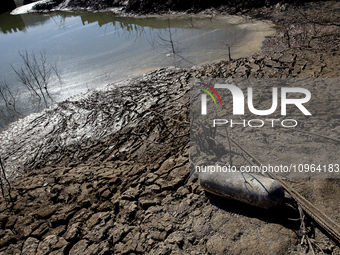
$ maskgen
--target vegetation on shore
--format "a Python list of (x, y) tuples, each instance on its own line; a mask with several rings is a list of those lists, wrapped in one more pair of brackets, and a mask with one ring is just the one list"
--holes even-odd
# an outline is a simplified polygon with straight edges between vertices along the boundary
[(180, 0), (182, 1), (174, 0), (131, 0), (127, 1), (123, 0), (88, 0), (90, 1), (74, 0), (67, 1), (63, 0), (52, 0), (48, 2), (36, 5), (35, 10), (50, 10), (59, 5), (73, 9), (83, 9), (102, 10), (114, 7), (121, 7), (126, 13), (143, 14), (161, 13), (174, 11), (196, 13), (210, 8), (214, 8), (221, 12), (225, 12), (231, 14), (235, 14), (239, 12), (245, 12), (256, 8), (267, 7), (271, 7), (278, 4), (280, 5), (289, 4), (298, 6), (313, 0), (280, 0), (246, 0), (236, 1), (230, 0), (226, 1), (220, 0), (205, 1), (197, 0)]

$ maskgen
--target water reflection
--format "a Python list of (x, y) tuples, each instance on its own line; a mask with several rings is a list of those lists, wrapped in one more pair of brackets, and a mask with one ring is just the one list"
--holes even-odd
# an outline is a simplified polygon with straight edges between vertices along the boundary
[[(81, 21), (84, 26), (95, 23), (100, 27), (107, 25), (119, 26), (122, 29), (129, 31), (140, 31), (141, 28), (148, 27), (152, 29), (164, 29), (168, 27), (167, 18), (140, 18), (118, 17), (111, 13), (97, 13), (75, 12), (55, 12), (46, 14), (35, 13), (18, 15), (11, 15), (8, 13), (0, 15), (0, 29), (3, 34), (22, 31), (26, 31), (27, 28), (42, 25), (52, 19), (61, 27), (65, 26), (65, 19), (69, 17), (80, 17)], [(195, 19), (192, 17), (187, 18), (172, 19), (171, 24), (172, 28), (194, 28)]]
[(24, 31), (24, 32), (28, 29), (26, 28), (42, 25), (48, 21), (51, 17), (38, 14), (12, 15), (8, 14), (10, 13), (0, 14), (0, 29), (3, 34), (19, 32), (20, 31)]
[(25, 29), (25, 24), (21, 16), (22, 15), (13, 16), (2, 14), (4, 15), (0, 15), (0, 28), (1, 32), (5, 34), (10, 33), (21, 31), (24, 31)]

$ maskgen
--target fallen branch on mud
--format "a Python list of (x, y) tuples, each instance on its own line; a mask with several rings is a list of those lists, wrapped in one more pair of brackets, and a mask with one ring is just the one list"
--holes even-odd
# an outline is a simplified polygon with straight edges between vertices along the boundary
[(0, 186), (2, 194), (2, 195), (6, 202), (7, 202), (6, 196), (4, 190), (5, 192), (5, 186), (3, 182), (3, 178), (6, 182), (7, 187), (8, 185), (7, 191), (8, 189), (8, 194), (10, 203), (13, 205), (14, 202), (13, 201), (11, 193), (11, 186), (9, 180), (7, 178), (4, 166), (3, 165), (1, 157), (0, 158), (0, 166), (1, 170), (0, 177)]

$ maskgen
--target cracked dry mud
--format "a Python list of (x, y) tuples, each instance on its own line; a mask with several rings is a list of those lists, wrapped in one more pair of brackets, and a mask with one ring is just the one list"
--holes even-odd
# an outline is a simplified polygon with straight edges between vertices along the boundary
[[(192, 78), (207, 77), (259, 77), (263, 78), (310, 77), (340, 77), (340, 55), (336, 39), (331, 47), (321, 48), (317, 45), (313, 48), (294, 47), (279, 51), (263, 51), (250, 57), (192, 67), (191, 69), (167, 68), (156, 70), (138, 79), (119, 84), (121, 90), (140, 105), (135, 104), (111, 85), (84, 95), (72, 98), (54, 107), (15, 123), (0, 135), (0, 152), (7, 170), (14, 171), (20, 176), (12, 184), (13, 207), (9, 208), (4, 199), (0, 197), (0, 254), (210, 254), (303, 254), (306, 248), (300, 245), (299, 229), (298, 212), (288, 205), (268, 210), (253, 207), (239, 202), (220, 198), (204, 192), (196, 180), (189, 178), (189, 125), (185, 122), (189, 121), (189, 83)], [(335, 221), (339, 223), (340, 184), (337, 179), (302, 180), (290, 180), (291, 185)], [(230, 135), (254, 155), (262, 160), (276, 160), (273, 154), (264, 152), (266, 143), (281, 144), (271, 150), (277, 150), (290, 144), (281, 138), (287, 134), (282, 130), (277, 130), (276, 135), (249, 131), (244, 136), (232, 131)], [(338, 93), (330, 96), (331, 105), (318, 110), (324, 124), (315, 130), (308, 130), (335, 138), (339, 138), (339, 114), (331, 111), (338, 102)], [(340, 254), (339, 246), (316, 226), (311, 235), (320, 248), (315, 248), (315, 253)], [(295, 134), (295, 138), (302, 142), (329, 143), (330, 155), (338, 156), (338, 143), (307, 135)], [(286, 41), (280, 34), (275, 38), (268, 39), (267, 45), (283, 45)], [(310, 155), (318, 156), (318, 149), (311, 146), (306, 149)], [(299, 31), (292, 29), (290, 36), (296, 43)], [(140, 106), (141, 105), (164, 116), (162, 117)], [(319, 13), (310, 7), (309, 11)], [(291, 157), (297, 153), (292, 150)]]

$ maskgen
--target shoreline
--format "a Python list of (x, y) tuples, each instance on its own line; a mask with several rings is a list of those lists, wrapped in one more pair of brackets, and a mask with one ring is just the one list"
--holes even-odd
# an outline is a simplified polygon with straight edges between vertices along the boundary
[[(11, 12), (11, 14), (23, 14), (29, 12), (37, 12), (39, 13), (59, 11), (66, 11), (70, 12), (74, 11), (103, 12), (109, 12), (120, 15), (118, 16), (137, 17), (160, 15), (188, 15), (192, 14), (215, 15), (233, 15), (237, 16), (248, 15), (255, 15), (257, 19), (267, 18), (262, 12), (266, 13), (269, 10), (278, 9), (276, 10), (284, 11), (288, 8), (299, 8), (303, 6), (303, 4), (310, 4), (310, 1), (303, 1), (293, 4), (288, 1), (273, 1), (270, 3), (264, 1), (256, 3), (252, 2), (248, 3), (247, 0), (242, 0), (235, 4), (231, 2), (226, 4), (222, 2), (210, 5), (198, 4), (197, 7), (189, 9), (187, 8), (167, 8), (157, 2), (153, 8), (142, 7), (135, 9), (129, 5), (132, 1), (116, 1), (112, 6), (108, 4), (102, 4), (103, 1), (87, 1), (84, 3), (77, 0), (66, 1), (62, 0), (39, 0), (29, 4), (18, 7)], [(148, 0), (141, 0), (140, 3), (141, 5)], [(235, 5), (239, 5), (236, 8)]]
[[(225, 24), (238, 24), (242, 29), (242, 39), (241, 43), (234, 43), (236, 46), (232, 48), (232, 57), (235, 58), (252, 54), (260, 49), (263, 40), (265, 36), (274, 34), (273, 24), (265, 21), (249, 21), (246, 17), (236, 16), (223, 16), (219, 15), (214, 17), (214, 24), (218, 23)], [(179, 15), (168, 14), (170, 15), (151, 15), (138, 18), (136, 24), (143, 24), (143, 19), (145, 18), (161, 18), (165, 20), (169, 18), (179, 19), (187, 17), (183, 14)], [(146, 73), (162, 67), (155, 65), (155, 67), (149, 68), (132, 70), (129, 74), (128, 78), (137, 78)], [(120, 80), (124, 80), (127, 75), (121, 75), (117, 77), (115, 75), (111, 75), (111, 79), (106, 79), (107, 83), (101, 81), (102, 79), (96, 77), (96, 80), (92, 80), (92, 84), (100, 84), (100, 88), (110, 82), (113, 82), (112, 78)], [(182, 67), (189, 68), (194, 65), (203, 64), (220, 61), (224, 59), (220, 54), (218, 59), (214, 59), (214, 57), (209, 57), (207, 61), (196, 63), (188, 63), (192, 66), (188, 66), (184, 63), (178, 63)], [(64, 84), (70, 84), (66, 88), (71, 90), (73, 86), (78, 88), (81, 83), (74, 79), (73, 82), (67, 82)], [(195, 22), (195, 28), (211, 28), (212, 24), (200, 24), (203, 22), (197, 22), (197, 27)], [(199, 20), (210, 16), (196, 14), (190, 17), (199, 18)], [(63, 95), (63, 99), (58, 98), (55, 102), (60, 102), (68, 98)], [(216, 24), (214, 28), (225, 29), (222, 25)], [(182, 58), (182, 52), (178, 53), (178, 59)], [(204, 59), (197, 53), (198, 58)], [(142, 67), (143, 63), (138, 65)], [(126, 74), (126, 71), (121, 73)], [(90, 83), (91, 81), (86, 81)]]

